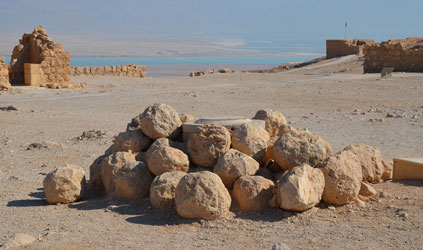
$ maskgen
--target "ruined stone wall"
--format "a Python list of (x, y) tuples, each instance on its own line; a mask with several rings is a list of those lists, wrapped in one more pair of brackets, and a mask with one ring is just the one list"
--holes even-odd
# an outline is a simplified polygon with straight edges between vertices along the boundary
[(126, 65), (103, 66), (94, 67), (82, 66), (75, 67), (71, 67), (72, 76), (112, 76), (135, 77), (146, 77), (146, 67), (142, 65), (132, 64), (128, 64)]
[(369, 46), (366, 47), (364, 52), (365, 56), (364, 65), (364, 73), (380, 73), (384, 67), (394, 67), (396, 72), (423, 72), (423, 38), (408, 38), (401, 40), (392, 40)]
[(353, 54), (362, 55), (363, 55), (364, 49), (366, 45), (370, 45), (376, 43), (372, 40), (364, 40), (354, 39), (351, 39), (347, 40), (326, 40), (326, 56), (328, 59), (331, 58), (349, 55)]
[(45, 30), (40, 26), (34, 28), (34, 31), (30, 34), (24, 34), (18, 45), (13, 49), (10, 66), (11, 70), (11, 84), (25, 84), (25, 77), (24, 64), (40, 64), (41, 70), (39, 77), (40, 79), (34, 84), (27, 81), (25, 85), (40, 86), (46, 86), (49, 84), (57, 84), (64, 85), (70, 81), (71, 74), (70, 63), (70, 52), (64, 50), (62, 45), (54, 43)]
[(5, 62), (4, 57), (0, 57), (0, 91), (2, 90), (6, 90), (10, 88), (11, 88), (11, 86), (9, 82), (9, 67)]

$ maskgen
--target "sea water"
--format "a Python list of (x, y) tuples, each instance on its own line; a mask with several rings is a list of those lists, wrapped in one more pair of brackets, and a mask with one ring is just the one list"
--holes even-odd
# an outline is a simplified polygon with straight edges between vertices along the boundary
[[(284, 57), (271, 56), (265, 57), (252, 57), (248, 56), (244, 57), (240, 56), (238, 57), (138, 57), (134, 58), (130, 57), (71, 57), (71, 66), (97, 66), (120, 65), (127, 64), (152, 65), (229, 65), (233, 64), (242, 65), (278, 65), (288, 63), (307, 61), (316, 58), (308, 56)], [(5, 57), (7, 65), (10, 61), (10, 57)]]

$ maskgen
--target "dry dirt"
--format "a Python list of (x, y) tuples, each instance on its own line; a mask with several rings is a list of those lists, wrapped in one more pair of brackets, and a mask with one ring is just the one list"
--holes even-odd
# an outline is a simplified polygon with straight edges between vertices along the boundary
[(267, 74), (240, 73), (207, 75), (202, 77), (158, 78), (79, 77), (72, 81), (87, 81), (88, 89), (61, 90), (21, 87), (0, 94), (0, 107), (14, 105), (18, 110), (0, 110), (0, 244), (16, 233), (27, 233), (39, 239), (27, 249), (271, 249), (274, 243), (283, 242), (293, 249), (423, 249), (423, 181), (386, 182), (373, 185), (380, 193), (377, 198), (368, 201), (364, 209), (354, 205), (328, 208), (325, 204), (303, 213), (286, 212), (276, 208), (257, 213), (235, 213), (223, 220), (209, 221), (181, 219), (174, 211), (166, 213), (155, 209), (148, 200), (137, 202), (115, 200), (89, 193), (83, 201), (68, 205), (50, 205), (46, 203), (42, 188), (42, 181), (47, 173), (68, 163), (81, 166), (87, 171), (94, 159), (103, 153), (111, 143), (114, 135), (125, 129), (128, 122), (152, 103), (161, 102), (171, 105), (179, 112), (186, 112), (198, 117), (229, 115), (253, 116), (258, 109), (267, 108), (280, 110), (293, 127), (305, 127), (329, 141), (336, 152), (353, 143), (365, 143), (380, 149), (385, 159), (390, 160), (394, 157), (423, 157), (423, 74), (394, 73), (392, 80), (379, 80), (379, 74), (362, 74), (359, 58), (354, 56), (326, 61), (303, 68), (281, 73)]

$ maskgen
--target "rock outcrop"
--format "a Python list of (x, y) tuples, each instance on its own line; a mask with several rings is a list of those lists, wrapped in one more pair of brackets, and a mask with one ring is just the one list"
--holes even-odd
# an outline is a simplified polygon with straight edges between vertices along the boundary
[(281, 135), (275, 143), (273, 147), (274, 157), (277, 164), (284, 170), (289, 170), (296, 166), (306, 163), (313, 167), (322, 162), (331, 154), (332, 150), (330, 144), (319, 136), (313, 134), (307, 130), (293, 130), (288, 133)]
[(229, 192), (225, 187), (219, 176), (211, 172), (205, 171), (188, 174), (183, 177), (182, 178), (176, 188), (175, 197), (175, 201), (177, 212), (181, 217), (188, 218), (194, 218), (211, 220), (224, 217), (229, 211), (231, 203), (231, 198)]
[(63, 203), (67, 204), (79, 200), (83, 196), (85, 189), (86, 180), (85, 179), (85, 172), (82, 168), (75, 165), (67, 165), (67, 166), (59, 168), (49, 173), (46, 177), (43, 182), (44, 191), (47, 201), (48, 202), (54, 204), (59, 203)]

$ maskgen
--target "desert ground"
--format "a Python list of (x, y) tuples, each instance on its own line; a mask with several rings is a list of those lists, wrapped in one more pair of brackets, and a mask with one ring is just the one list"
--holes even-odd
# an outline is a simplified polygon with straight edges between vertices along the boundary
[[(354, 205), (335, 207), (322, 203), (317, 207), (302, 213), (289, 212), (274, 208), (255, 213), (240, 213), (233, 205), (232, 212), (226, 219), (210, 221), (181, 219), (175, 211), (163, 212), (153, 207), (148, 199), (138, 202), (113, 199), (90, 192), (81, 201), (70, 204), (51, 205), (46, 202), (41, 184), (48, 172), (67, 164), (80, 165), (88, 174), (91, 163), (111, 145), (114, 135), (125, 130), (128, 122), (151, 104), (159, 102), (169, 104), (179, 112), (186, 112), (198, 118), (231, 115), (253, 117), (257, 110), (265, 108), (279, 110), (285, 115), (291, 126), (308, 129), (327, 140), (335, 152), (350, 144), (363, 143), (379, 148), (385, 160), (404, 157), (423, 157), (423, 73), (394, 73), (391, 80), (380, 80), (380, 74), (362, 74), (362, 59), (355, 55), (323, 61), (313, 65), (285, 72), (264, 74), (250, 73), (215, 74), (189, 78), (189, 71), (182, 77), (158, 77), (136, 78), (114, 77), (77, 77), (72, 81), (87, 81), (87, 89), (57, 90), (19, 86), (8, 92), (0, 92), (0, 107), (14, 106), (18, 110), (0, 110), (0, 244), (19, 232), (31, 235), (38, 240), (27, 246), (27, 249), (269, 249), (276, 243), (283, 243), (292, 249), (423, 249), (423, 181), (389, 181), (372, 185), (379, 193), (373, 198), (367, 199), (365, 207)], [(93, 130), (97, 133), (82, 133)]]

